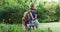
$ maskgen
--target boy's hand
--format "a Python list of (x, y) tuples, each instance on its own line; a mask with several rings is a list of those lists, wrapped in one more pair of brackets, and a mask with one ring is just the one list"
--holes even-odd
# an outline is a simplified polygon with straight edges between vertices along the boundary
[(32, 18), (33, 21), (35, 18)]

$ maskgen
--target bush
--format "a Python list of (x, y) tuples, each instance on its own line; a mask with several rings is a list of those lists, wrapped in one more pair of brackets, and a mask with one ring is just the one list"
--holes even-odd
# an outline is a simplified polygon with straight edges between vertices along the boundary
[[(42, 1), (37, 4), (39, 5), (36, 4), (37, 0), (0, 0), (0, 4), (1, 2), (0, 7), (0, 22), (2, 22), (11, 24), (15, 23), (15, 24), (23, 22), (22, 21), (23, 14), (24, 12), (29, 10), (29, 6), (30, 2), (34, 2), (36, 6), (37, 10), (37, 14), (38, 16), (39, 22), (53, 21), (57, 22), (58, 21), (54, 21), (58, 19), (59, 22), (60, 18), (59, 15), (60, 17), (59, 13), (60, 15), (60, 2), (56, 3), (57, 2), (53, 2), (49, 3), (51, 2), (47, 2), (43, 1), (45, 2)], [(47, 21), (45, 21), (45, 20), (46, 20)]]

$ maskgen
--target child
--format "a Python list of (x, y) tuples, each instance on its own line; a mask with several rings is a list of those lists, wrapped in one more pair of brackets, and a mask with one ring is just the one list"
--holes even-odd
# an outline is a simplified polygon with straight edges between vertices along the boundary
[(27, 26), (28, 23), (29, 25), (28, 13), (29, 12), (25, 12), (23, 17), (22, 20), (22, 24), (24, 28), (24, 32), (26, 32)]
[(37, 14), (36, 9), (31, 9), (30, 15), (32, 16), (30, 16), (32, 20), (31, 21), (33, 25), (34, 23), (33, 29), (35, 25), (36, 28), (38, 28), (38, 25), (39, 23), (37, 19)]
[(35, 8), (34, 10), (34, 3), (31, 3), (30, 8), (30, 24), (32, 25), (33, 23), (33, 30), (35, 25), (36, 27), (37, 29), (38, 27), (38, 25), (39, 23), (37, 19), (37, 13)]

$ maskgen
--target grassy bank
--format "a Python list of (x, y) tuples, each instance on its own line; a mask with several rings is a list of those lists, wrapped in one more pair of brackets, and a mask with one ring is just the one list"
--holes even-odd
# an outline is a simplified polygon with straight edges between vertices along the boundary
[[(15, 24), (11, 25), (12, 24), (0, 24), (0, 32), (23, 32), (23, 29), (22, 25), (18, 24), (20, 25)], [(43, 31), (39, 29), (37, 30), (30, 30), (33, 32), (39, 32)]]
[[(0, 32), (25, 32), (23, 31), (23, 28), (21, 24), (13, 24), (12, 26), (11, 24), (0, 24)], [(39, 28), (39, 29), (34, 29), (35, 30), (31, 29), (31, 32), (52, 32), (52, 30), (50, 28), (47, 27), (45, 30), (43, 27), (40, 26), (41, 28), (43, 28), (43, 29), (41, 29)], [(41, 24), (42, 25), (42, 24)], [(44, 26), (45, 27), (45, 26)], [(44, 29), (44, 30), (43, 30)]]
[(0, 24), (0, 32), (21, 32), (19, 31), (23, 32), (23, 30), (21, 26), (22, 25), (16, 25), (12, 24), (14, 25), (8, 24)]

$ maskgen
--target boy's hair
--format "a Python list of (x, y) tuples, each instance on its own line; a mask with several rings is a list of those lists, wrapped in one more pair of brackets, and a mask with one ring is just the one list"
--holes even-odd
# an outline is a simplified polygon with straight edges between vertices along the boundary
[(30, 3), (30, 8), (34, 7), (34, 3), (32, 3), (34, 2)]

